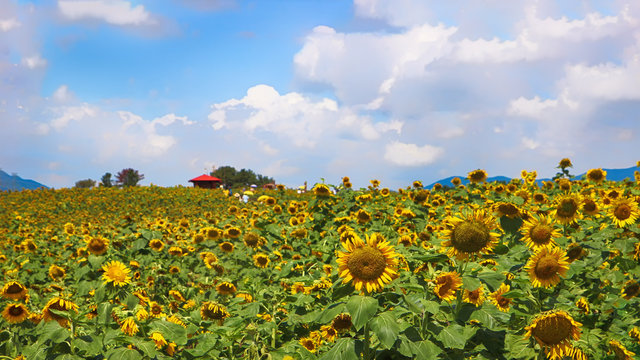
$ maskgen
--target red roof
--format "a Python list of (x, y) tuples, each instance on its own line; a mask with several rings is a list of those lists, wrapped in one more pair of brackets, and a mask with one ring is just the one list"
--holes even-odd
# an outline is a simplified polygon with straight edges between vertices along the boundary
[(199, 176), (190, 180), (189, 181), (189, 182), (193, 182), (210, 181), (221, 182), (221, 179), (207, 175), (203, 175)]

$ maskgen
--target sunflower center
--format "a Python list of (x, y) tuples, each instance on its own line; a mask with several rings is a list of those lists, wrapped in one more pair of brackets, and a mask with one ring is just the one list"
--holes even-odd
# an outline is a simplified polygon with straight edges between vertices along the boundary
[(564, 317), (558, 316), (553, 316), (541, 320), (532, 332), (533, 335), (544, 343), (550, 345), (554, 345), (559, 344), (568, 339), (571, 333), (573, 326), (570, 320)]
[(597, 206), (594, 201), (588, 201), (584, 203), (583, 209), (587, 212), (592, 212), (596, 210), (597, 208)]
[(454, 248), (460, 252), (469, 253), (477, 252), (485, 247), (490, 240), (490, 235), (488, 230), (481, 224), (466, 221), (460, 224), (453, 230), (451, 241)]
[(557, 258), (551, 255), (545, 255), (539, 259), (536, 265), (535, 269), (535, 273), (538, 278), (544, 279), (548, 279), (556, 275), (560, 267), (559, 262), (558, 264)]
[(578, 207), (574, 200), (570, 199), (566, 199), (561, 202), (560, 205), (557, 210), (558, 215), (562, 217), (567, 218), (573, 217), (576, 212), (578, 208)]
[(18, 294), (22, 292), (22, 286), (17, 284), (12, 284), (7, 288), (6, 293), (9, 294)]
[(633, 297), (639, 294), (640, 292), (640, 284), (636, 283), (638, 282), (633, 282), (625, 287), (624, 290), (624, 294), (628, 296), (629, 297)]
[(114, 281), (121, 282), (125, 282), (126, 280), (127, 274), (119, 267), (110, 267), (107, 273), (108, 277)]
[(95, 238), (93, 239), (92, 239), (89, 245), (90, 248), (95, 251), (100, 251), (104, 249), (105, 248), (105, 244), (102, 240)]
[(498, 296), (496, 299), (497, 303), (498, 301), (499, 306), (504, 308), (505, 307), (509, 306), (509, 305), (511, 302), (512, 301), (508, 298), (502, 296)]
[(537, 244), (544, 244), (548, 243), (551, 237), (552, 230), (546, 225), (542, 224), (538, 224), (532, 227), (529, 234), (533, 242)]
[(11, 306), (8, 311), (10, 315), (15, 317), (20, 316), (24, 313), (24, 311), (22, 307), (18, 306)]
[(625, 220), (629, 218), (631, 215), (631, 209), (629, 205), (625, 204), (619, 204), (614, 211), (614, 215), (617, 219), (621, 220)]
[(512, 204), (502, 204), (498, 206), (498, 211), (503, 214), (509, 216), (513, 216), (517, 215), (519, 211), (517, 207)]
[(365, 246), (360, 248), (355, 249), (349, 257), (347, 264), (347, 266), (352, 275), (357, 279), (368, 280), (377, 280), (383, 274), (386, 267), (386, 261), (385, 257), (379, 249), (369, 246)]
[(475, 289), (477, 290), (471, 291), (468, 293), (468, 297), (471, 301), (475, 301), (474, 302), (478, 300), (480, 296), (480, 292), (479, 289)]

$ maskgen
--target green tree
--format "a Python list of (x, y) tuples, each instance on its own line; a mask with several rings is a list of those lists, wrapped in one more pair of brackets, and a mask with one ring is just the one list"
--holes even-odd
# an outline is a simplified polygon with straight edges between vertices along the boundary
[(86, 180), (81, 180), (76, 182), (75, 185), (76, 188), (91, 188), (95, 186), (96, 185), (96, 181), (91, 179), (84, 179)]
[(136, 186), (140, 181), (144, 179), (144, 175), (139, 173), (138, 171), (131, 168), (127, 168), (120, 171), (116, 176), (116, 183), (121, 186), (126, 187), (132, 186)]
[(275, 183), (274, 179), (260, 174), (256, 174), (252, 169), (245, 169), (237, 170), (231, 166), (223, 166), (214, 170), (210, 175), (221, 179), (224, 184), (233, 188), (238, 187), (249, 186), (253, 184), (260, 186), (270, 183)]
[(112, 179), (112, 174), (108, 172), (102, 176), (100, 186), (103, 187), (111, 187), (113, 186)]

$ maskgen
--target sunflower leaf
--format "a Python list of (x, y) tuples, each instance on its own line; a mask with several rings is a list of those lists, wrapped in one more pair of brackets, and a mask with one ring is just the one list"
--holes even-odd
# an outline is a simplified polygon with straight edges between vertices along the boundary
[(356, 353), (355, 348), (355, 341), (350, 338), (342, 338), (337, 340), (335, 345), (318, 360), (355, 360), (360, 359)]
[(396, 317), (389, 312), (384, 313), (380, 314), (373, 319), (371, 323), (371, 328), (378, 338), (383, 346), (387, 349), (391, 349), (398, 338), (398, 335), (401, 329), (399, 325), (396, 320)]
[(360, 330), (375, 314), (377, 311), (378, 305), (378, 301), (375, 299), (367, 296), (353, 295), (349, 300), (346, 305), (349, 312), (352, 318), (352, 322), (356, 330)]

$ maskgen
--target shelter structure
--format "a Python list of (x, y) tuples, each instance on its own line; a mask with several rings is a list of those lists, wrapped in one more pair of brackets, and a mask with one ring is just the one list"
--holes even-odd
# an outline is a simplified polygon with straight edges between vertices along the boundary
[(204, 188), (211, 189), (217, 189), (221, 185), (222, 181), (221, 179), (204, 174), (202, 175), (197, 177), (190, 180), (188, 181), (193, 183), (194, 187)]

